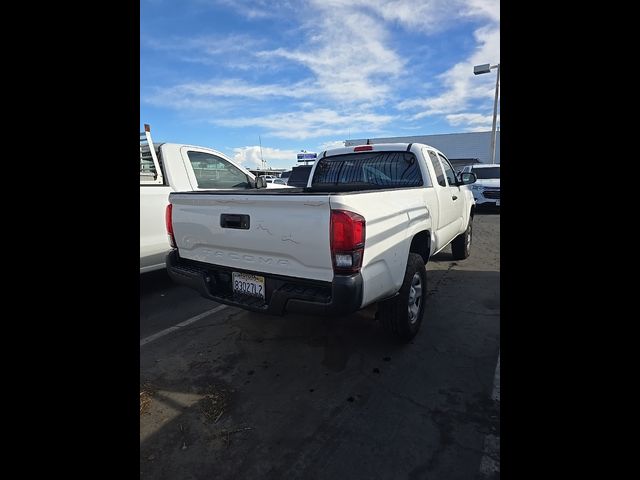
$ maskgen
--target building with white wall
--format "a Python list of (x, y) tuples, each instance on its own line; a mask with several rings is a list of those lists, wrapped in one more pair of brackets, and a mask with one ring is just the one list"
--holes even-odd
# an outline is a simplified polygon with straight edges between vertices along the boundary
[[(475, 163), (491, 163), (491, 131), (471, 132), (413, 136), (345, 140), (345, 146), (352, 146), (365, 144), (386, 143), (422, 143), (433, 146), (444, 153), (456, 169)], [(495, 163), (500, 164), (500, 133), (499, 129), (496, 133), (496, 146)]]

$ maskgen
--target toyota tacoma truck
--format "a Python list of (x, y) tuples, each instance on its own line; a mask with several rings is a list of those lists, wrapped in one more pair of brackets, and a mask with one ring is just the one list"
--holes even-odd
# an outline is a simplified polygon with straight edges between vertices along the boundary
[(475, 181), (474, 173), (463, 173), (458, 180), (445, 154), (430, 146), (417, 143), (396, 143), (337, 148), (323, 152), (314, 164), (306, 187), (277, 190), (257, 189), (238, 192), (175, 192), (170, 194), (166, 215), (167, 231), (173, 249), (166, 257), (168, 275), (176, 282), (191, 287), (207, 298), (253, 311), (276, 314), (288, 312), (323, 315), (345, 315), (374, 303), (378, 304), (377, 316), (390, 334), (403, 341), (409, 341), (419, 330), (425, 310), (427, 273), (426, 264), (432, 256), (450, 245), (453, 257), (460, 260), (469, 257), (475, 203), (468, 185)]

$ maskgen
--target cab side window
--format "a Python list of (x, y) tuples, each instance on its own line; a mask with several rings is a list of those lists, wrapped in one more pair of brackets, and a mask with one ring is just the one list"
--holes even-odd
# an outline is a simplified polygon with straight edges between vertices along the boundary
[(445, 172), (446, 177), (450, 186), (457, 186), (457, 179), (454, 170), (448, 160), (442, 155), (438, 154)]
[(243, 172), (225, 160), (215, 155), (203, 152), (193, 151), (188, 151), (187, 154), (193, 170), (197, 184), (197, 188), (206, 189), (249, 188), (248, 178)]
[(433, 151), (427, 150), (433, 167), (436, 173), (437, 181), (440, 186), (446, 187), (445, 175), (438, 159), (436, 155)]
[(433, 187), (433, 183), (432, 183), (430, 170), (428, 168), (428, 151), (427, 149), (423, 147), (422, 150), (422, 155), (424, 159), (424, 165), (426, 166), (425, 170), (426, 172), (426, 176), (424, 179), (424, 186), (427, 187)]

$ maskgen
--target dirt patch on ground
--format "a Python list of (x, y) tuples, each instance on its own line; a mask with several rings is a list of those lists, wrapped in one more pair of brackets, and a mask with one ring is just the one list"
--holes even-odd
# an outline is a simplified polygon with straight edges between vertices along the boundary
[(155, 390), (152, 386), (148, 384), (140, 385), (140, 415), (146, 412), (151, 403)]
[(225, 387), (217, 386), (209, 386), (206, 391), (203, 399), (201, 402), (201, 410), (207, 421), (210, 422), (216, 423), (228, 409), (231, 391)]

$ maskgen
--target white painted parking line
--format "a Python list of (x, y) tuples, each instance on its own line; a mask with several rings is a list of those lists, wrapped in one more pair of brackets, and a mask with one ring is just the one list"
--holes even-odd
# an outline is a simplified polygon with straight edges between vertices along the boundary
[[(500, 468), (500, 437), (498, 431), (498, 435), (488, 434), (485, 436), (483, 450), (484, 453), (481, 459), (480, 468), (480, 478), (495, 478), (496, 475), (499, 476)], [(499, 354), (494, 376), (493, 388), (491, 398), (498, 405), (500, 401), (500, 354)]]
[(166, 329), (144, 338), (145, 339), (140, 340), (140, 347), (166, 335), (182, 328), (200, 320), (210, 315), (226, 308), (227, 308), (227, 305), (219, 305), (219, 306), (204, 312), (180, 323)]
[(500, 353), (499, 355), (497, 365), (494, 376), (494, 385), (492, 395), (492, 400), (499, 402), (500, 400)]

